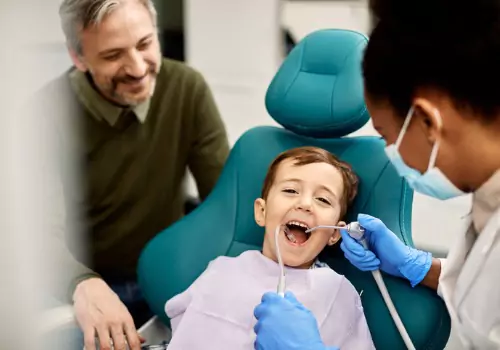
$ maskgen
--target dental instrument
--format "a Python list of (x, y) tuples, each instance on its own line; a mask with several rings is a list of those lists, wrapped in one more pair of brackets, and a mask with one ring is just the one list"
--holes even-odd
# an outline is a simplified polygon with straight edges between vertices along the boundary
[(338, 229), (343, 229), (347, 231), (351, 237), (359, 242), (361, 242), (359, 240), (363, 238), (364, 234), (364, 228), (360, 226), (361, 225), (357, 222), (350, 222), (352, 223), (345, 225), (347, 226), (324, 225), (320, 225), (309, 229), (304, 232), (309, 233), (317, 229), (323, 228)]
[(280, 274), (278, 282), (277, 293), (282, 297), (284, 297), (286, 288), (286, 279), (284, 266), (279, 246), (279, 240), (278, 240), (281, 227), (283, 227), (285, 231), (285, 234), (287, 234), (288, 227), (281, 225), (276, 228), (275, 233), (275, 246), (278, 263), (280, 267)]
[[(393, 320), (408, 350), (415, 350), (415, 348), (394, 305), (382, 277), (380, 270), (373, 270), (372, 274), (386, 304)], [(308, 233), (320, 228), (327, 228), (342, 229), (346, 230), (349, 235), (367, 250), (369, 249), (365, 236), (365, 229), (357, 222), (352, 222), (344, 226), (322, 225), (311, 228), (304, 232)]]

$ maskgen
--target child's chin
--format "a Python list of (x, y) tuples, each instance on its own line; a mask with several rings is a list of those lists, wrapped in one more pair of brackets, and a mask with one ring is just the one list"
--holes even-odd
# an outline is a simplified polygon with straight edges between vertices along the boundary
[(292, 268), (301, 268), (305, 269), (309, 268), (312, 264), (313, 263), (310, 263), (304, 259), (297, 258), (291, 257), (286, 257), (283, 259), (285, 265)]

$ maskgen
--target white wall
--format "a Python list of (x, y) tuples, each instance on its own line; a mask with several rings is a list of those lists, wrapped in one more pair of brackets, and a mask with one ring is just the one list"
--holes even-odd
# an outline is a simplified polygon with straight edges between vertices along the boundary
[(32, 12), (43, 11), (44, 15), (43, 25), (36, 28), (39, 39), (32, 46), (28, 48), (32, 53), (37, 55), (37, 59), (39, 63), (37, 73), (38, 79), (37, 83), (29, 87), (34, 91), (42, 86), (48, 81), (58, 76), (71, 66), (71, 61), (67, 53), (64, 37), (60, 25), (58, 11), (60, 0), (41, 1), (38, 5), (39, 9), (33, 5)]
[[(47, 166), (43, 136), (33, 124), (32, 120), (40, 120), (26, 105), (26, 101), (32, 92), (53, 74), (45, 75), (51, 64), (41, 55), (39, 50), (51, 33), (51, 2), (2, 0), (0, 7), (0, 33), (2, 44), (2, 51), (0, 55), (0, 67), (2, 79), (2, 89), (0, 95), (0, 102), (3, 107), (3, 112), (0, 118), (0, 160), (2, 167), (0, 174), (0, 227), (2, 240), (0, 246), (0, 264), (3, 268), (0, 305), (0, 347), (5, 349), (26, 348), (40, 349), (40, 340), (37, 333), (39, 311), (45, 300), (47, 284), (50, 278), (44, 277), (48, 267), (45, 248), (47, 243), (48, 228), (46, 219), (50, 217), (49, 212), (52, 204), (44, 201), (43, 191), (45, 190), (40, 170)], [(54, 269), (52, 273), (57, 276), (61, 271)]]
[(368, 33), (369, 27), (369, 15), (366, 0), (353, 0), (351, 1), (284, 1), (282, 17), (282, 23), (289, 28), (294, 35), (298, 38), (302, 38), (313, 31), (328, 28), (340, 28), (354, 30), (364, 33)]
[(202, 72), (213, 90), (216, 99), (229, 131), (229, 136), (232, 144), (246, 130), (256, 125), (273, 123), (267, 115), (263, 102), (267, 87), (278, 67), (283, 52), (279, 35), (280, 9), (279, 0), (185, 0), (185, 18), (187, 38), (186, 48), (187, 62)]

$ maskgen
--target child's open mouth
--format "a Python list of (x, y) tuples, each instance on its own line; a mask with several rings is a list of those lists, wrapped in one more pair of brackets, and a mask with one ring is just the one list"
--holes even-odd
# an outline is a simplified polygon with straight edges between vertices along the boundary
[(310, 237), (311, 233), (304, 232), (310, 228), (307, 224), (297, 221), (290, 221), (285, 225), (286, 227), (285, 232), (285, 236), (290, 243), (297, 246), (304, 245)]

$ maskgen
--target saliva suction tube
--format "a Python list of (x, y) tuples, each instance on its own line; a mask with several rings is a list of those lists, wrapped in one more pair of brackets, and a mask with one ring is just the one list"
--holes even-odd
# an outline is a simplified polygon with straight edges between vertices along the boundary
[(275, 248), (279, 266), (280, 268), (280, 274), (278, 282), (277, 293), (282, 297), (284, 297), (286, 288), (286, 278), (284, 265), (281, 254), (279, 243), (279, 235), (282, 227), (286, 236), (288, 233), (288, 227), (285, 225), (278, 225), (275, 231)]
[[(372, 274), (380, 291), (393, 320), (406, 346), (410, 350), (415, 350), (415, 348), (394, 305), (381, 275), (380, 270), (373, 270)], [(364, 249), (369, 250), (368, 243), (365, 238), (365, 229), (357, 222), (352, 222), (345, 226), (332, 226), (328, 225), (318, 226), (309, 229), (305, 232), (308, 233), (321, 228), (329, 228), (346, 230), (350, 237), (351, 237), (364, 247)]]

